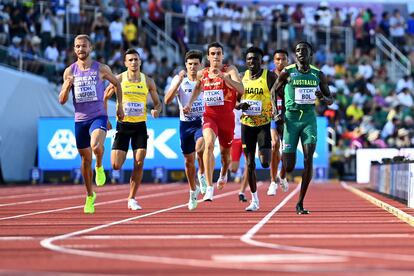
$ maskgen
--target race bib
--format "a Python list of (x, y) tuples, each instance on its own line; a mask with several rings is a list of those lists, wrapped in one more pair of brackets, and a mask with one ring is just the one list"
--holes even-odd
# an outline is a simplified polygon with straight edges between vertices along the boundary
[(205, 109), (204, 104), (202, 100), (198, 100), (193, 103), (190, 111), (189, 114), (190, 117), (201, 117), (203, 114)]
[(300, 104), (314, 104), (316, 99), (316, 94), (315, 96), (316, 88), (317, 87), (296, 87), (295, 90), (295, 103)]
[(126, 116), (142, 116), (144, 113), (144, 104), (140, 102), (128, 102), (123, 104), (124, 108), (124, 112)]
[(81, 103), (97, 101), (98, 99), (96, 90), (96, 86), (94, 85), (83, 86), (79, 85), (80, 86), (74, 86), (74, 94), (75, 100), (77, 103)]
[(250, 105), (248, 109), (243, 111), (243, 114), (246, 115), (253, 116), (257, 116), (262, 114), (262, 101), (256, 100), (243, 100), (240, 102), (244, 103), (248, 103)]
[(219, 106), (224, 105), (224, 95), (223, 90), (205, 90), (204, 93), (204, 101), (205, 105), (210, 106)]

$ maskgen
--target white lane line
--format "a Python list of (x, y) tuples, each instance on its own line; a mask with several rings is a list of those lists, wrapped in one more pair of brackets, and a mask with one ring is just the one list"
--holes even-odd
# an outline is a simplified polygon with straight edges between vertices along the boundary
[[(89, 235), (74, 237), (70, 239), (75, 240), (128, 240), (185, 240), (204, 239), (208, 240), (219, 239), (240, 239), (240, 236), (236, 235), (216, 235), (211, 235)], [(307, 239), (371, 239), (383, 238), (390, 239), (394, 238), (397, 239), (403, 238), (405, 239), (414, 237), (414, 234), (371, 234), (367, 233), (365, 234), (283, 234), (255, 235), (256, 239)], [(30, 240), (35, 240), (48, 238), (45, 236), (0, 236), (0, 241)]]
[[(268, 235), (269, 238), (292, 239), (348, 239), (353, 238), (357, 239), (361, 238), (366, 239), (370, 239), (387, 238), (385, 239), (394, 238), (410, 238), (414, 237), (414, 234), (391, 234), (393, 233), (387, 234), (376, 234), (364, 233), (362, 234), (272, 234)], [(260, 236), (261, 239), (264, 236)]]
[(308, 254), (247, 254), (243, 255), (242, 254), (238, 255), (213, 255), (212, 259), (219, 262), (228, 262), (235, 263), (233, 262), (254, 263), (262, 262), (281, 263), (291, 263), (295, 264), (300, 263), (316, 263), (339, 262), (343, 262), (347, 260), (347, 259), (343, 257), (331, 256), (327, 256)]
[[(23, 201), (8, 203), (0, 204), (0, 207), (11, 206), (27, 204), (36, 203), (47, 202), (63, 200), (67, 200), (77, 198), (84, 198), (86, 194), (75, 194), (77, 195), (65, 196), (57, 197), (41, 199), (37, 199), (28, 201)], [(124, 187), (126, 188), (121, 190), (118, 186), (116, 190), (115, 188), (112, 189), (105, 189), (100, 192), (99, 191), (99, 195), (105, 195), (112, 194), (125, 193), (128, 187)], [(155, 187), (158, 189), (150, 189), (153, 190), (157, 190), (162, 188), (160, 187)], [(43, 194), (41, 195), (48, 196), (48, 194), (47, 194)]]
[(356, 251), (338, 250), (307, 247), (285, 245), (267, 242), (258, 241), (253, 239), (256, 233), (269, 221), (271, 217), (287, 203), (300, 189), (300, 185), (298, 185), (284, 200), (269, 213), (258, 223), (254, 226), (245, 234), (239, 239), (246, 243), (254, 246), (280, 250), (290, 251), (304, 253), (324, 255), (338, 256), (349, 257), (361, 257), (375, 259), (381, 259), (399, 261), (407, 261), (411, 262), (414, 261), (414, 255), (397, 254), (389, 253), (380, 253), (370, 252)]
[[(302, 270), (307, 271), (310, 267), (301, 267), (297, 265), (284, 267), (272, 265), (260, 264), (226, 263), (222, 263), (211, 260), (207, 260), (183, 258), (167, 257), (134, 254), (108, 253), (96, 251), (75, 249), (64, 246), (56, 245), (55, 242), (60, 240), (61, 241), (81, 235), (113, 226), (166, 212), (185, 207), (188, 205), (186, 204), (182, 204), (142, 215), (129, 218), (77, 231), (58, 236), (52, 237), (45, 239), (40, 242), (41, 246), (47, 249), (58, 252), (75, 255), (126, 261), (148, 262), (160, 264), (167, 264), (214, 268), (220, 268), (246, 270), (275, 271), (279, 270), (288, 271), (295, 271)], [(213, 197), (216, 199), (239, 193), (238, 189)]]
[[(51, 213), (70, 210), (84, 207), (84, 205), (78, 205), (76, 206), (67, 207), (56, 209), (48, 210), (35, 212), (6, 217), (0, 218), (0, 221), (29, 216)], [(142, 199), (150, 198), (159, 196), (170, 195), (176, 194), (185, 192), (181, 189), (179, 190), (167, 192), (163, 192), (154, 194), (140, 196), (139, 198)], [(126, 198), (121, 198), (123, 199), (120, 199), (109, 201), (98, 203), (95, 204), (95, 206), (107, 205), (124, 201), (126, 202)]]
[(122, 240), (167, 240), (165, 239), (174, 240), (179, 240), (186, 239), (190, 240), (197, 239), (218, 239), (231, 238), (229, 239), (236, 237), (230, 237), (223, 235), (91, 235), (82, 237), (83, 239), (98, 240), (113, 240), (117, 239)]

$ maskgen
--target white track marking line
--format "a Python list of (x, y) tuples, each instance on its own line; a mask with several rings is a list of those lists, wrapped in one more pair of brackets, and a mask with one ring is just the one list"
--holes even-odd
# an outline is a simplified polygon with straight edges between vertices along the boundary
[[(230, 240), (240, 239), (240, 236), (234, 235), (226, 236), (228, 235), (86, 235), (84, 236), (74, 237), (70, 240), (144, 240), (211, 240), (232, 239)], [(404, 239), (413, 238), (414, 234), (272, 234), (268, 235), (254, 235), (258, 239), (330, 239), (376, 239), (380, 238), (393, 239)], [(0, 241), (8, 241), (31, 240), (38, 240), (48, 238), (45, 236), (0, 236)]]
[[(52, 213), (61, 211), (65, 211), (84, 207), (84, 205), (79, 205), (75, 206), (67, 207), (56, 209), (48, 210), (35, 212), (6, 217), (0, 218), (0, 221), (29, 216), (37, 215), (41, 214)], [(153, 194), (140, 196), (140, 199), (150, 198), (159, 196), (176, 194), (180, 193), (184, 193), (182, 189), (178, 190), (168, 192), (164, 192)], [(126, 198), (124, 198), (120, 199), (97, 203), (94, 205), (97, 206), (106, 205), (120, 202), (125, 201), (126, 203)]]
[(255, 263), (259, 262), (284, 263), (291, 263), (295, 264), (300, 263), (316, 263), (339, 262), (346, 262), (347, 258), (335, 256), (328, 256), (308, 254), (242, 254), (238, 255), (213, 255), (212, 259), (219, 262), (231, 262)]
[[(10, 203), (0, 204), (0, 207), (11, 206), (27, 204), (35, 203), (46, 202), (61, 200), (65, 200), (77, 198), (83, 198), (86, 196), (83, 194), (81, 195), (77, 194), (75, 195), (65, 196), (50, 198), (41, 199), (26, 201), (22, 201)], [(112, 194), (125, 193), (125, 191), (124, 190), (120, 190), (118, 186), (117, 188), (102, 190), (99, 193), (99, 195), (104, 195)], [(40, 195), (48, 196), (48, 194), (42, 194)], [(151, 189), (154, 190), (159, 190), (157, 189)], [(128, 188), (130, 187), (125, 187)]]
[[(159, 210), (154, 212), (117, 221), (82, 230), (77, 231), (58, 236), (52, 237), (45, 239), (40, 242), (41, 246), (50, 250), (63, 253), (76, 255), (102, 258), (132, 261), (168, 264), (194, 266), (199, 267), (235, 269), (246, 270), (244, 269), (267, 271), (273, 271), (282, 269), (280, 266), (270, 266), (262, 264), (258, 265), (252, 264), (237, 264), (227, 263), (223, 264), (212, 260), (206, 260), (182, 258), (166, 257), (143, 255), (134, 254), (134, 255), (115, 253), (108, 253), (96, 251), (74, 249), (54, 244), (55, 241), (64, 240), (95, 231), (124, 223), (177, 209), (182, 208), (187, 206), (187, 204), (181, 204), (168, 208)], [(215, 199), (238, 193), (238, 189), (226, 193), (215, 196)], [(293, 267), (290, 266), (285, 268), (284, 271), (297, 271), (302, 268), (297, 265)], [(306, 272), (309, 268), (307, 267), (303, 268)]]
[[(236, 235), (216, 235), (211, 235), (88, 235), (70, 238), (73, 240), (142, 240), (185, 240), (204, 239), (208, 240), (221, 239), (240, 239), (240, 236)], [(254, 235), (258, 239), (333, 239), (375, 239), (380, 238), (393, 239), (391, 238), (399, 239), (403, 238), (405, 239), (414, 237), (414, 234), (371, 234), (368, 233), (364, 234), (280, 234), (258, 235)], [(0, 236), (0, 241), (30, 240), (35, 240), (48, 238), (45, 236)]]
[(300, 185), (298, 185), (286, 198), (269, 213), (258, 223), (254, 226), (245, 234), (239, 239), (248, 244), (255, 246), (273, 249), (313, 254), (326, 255), (340, 256), (349, 257), (360, 257), (376, 259), (381, 259), (401, 261), (414, 261), (414, 255), (410, 255), (387, 253), (380, 253), (356, 251), (338, 250), (325, 249), (308, 247), (292, 246), (273, 243), (265, 242), (258, 241), (253, 239), (254, 235), (269, 221), (271, 217), (287, 203), (300, 189)]

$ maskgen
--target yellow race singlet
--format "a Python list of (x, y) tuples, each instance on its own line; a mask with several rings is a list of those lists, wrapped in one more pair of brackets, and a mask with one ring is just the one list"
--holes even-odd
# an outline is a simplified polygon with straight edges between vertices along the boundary
[(146, 121), (147, 119), (146, 109), (147, 97), (149, 91), (146, 82), (146, 78), (144, 74), (140, 72), (140, 82), (131, 82), (128, 80), (127, 71), (122, 73), (122, 79), (121, 84), (123, 96), (123, 105), (125, 116), (123, 122), (127, 122), (134, 123)]
[(241, 123), (248, 126), (255, 127), (263, 125), (270, 123), (272, 114), (271, 94), (269, 90), (267, 82), (267, 78), (268, 70), (264, 69), (261, 76), (257, 79), (250, 79), (250, 71), (248, 70), (246, 71), (242, 80), (244, 88), (244, 93), (241, 99), (241, 102), (246, 102), (250, 104), (250, 106), (247, 110), (243, 111), (241, 118)]

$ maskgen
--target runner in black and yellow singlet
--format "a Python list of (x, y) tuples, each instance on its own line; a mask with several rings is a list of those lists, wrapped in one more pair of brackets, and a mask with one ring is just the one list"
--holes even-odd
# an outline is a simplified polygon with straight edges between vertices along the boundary
[[(156, 88), (156, 86), (153, 79), (140, 72), (141, 60), (138, 52), (134, 49), (128, 49), (124, 55), (124, 62), (128, 70), (117, 76), (118, 80), (121, 82), (123, 99), (123, 105), (125, 116), (123, 120), (117, 120), (116, 132), (111, 154), (111, 161), (113, 170), (119, 170), (125, 162), (130, 142), (133, 151), (134, 165), (130, 180), (130, 191), (128, 199), (128, 208), (132, 210), (138, 210), (143, 209), (138, 204), (135, 198), (138, 189), (141, 183), (143, 172), (144, 159), (146, 155), (147, 143), (147, 129), (146, 125), (147, 117), (147, 98), (150, 94), (154, 107), (151, 111), (152, 118), (158, 118), (161, 109), (161, 105)], [(109, 86), (105, 92), (105, 100), (109, 99), (114, 91)]]
[(316, 99), (326, 102), (329, 106), (333, 101), (328, 86), (327, 80), (321, 71), (309, 63), (313, 54), (312, 46), (307, 42), (300, 42), (295, 46), (296, 63), (286, 67), (279, 76), (275, 85), (272, 89), (276, 91), (279, 96), (284, 98), (285, 106), (285, 120), (283, 136), (283, 163), (287, 173), (293, 171), (296, 161), (296, 149), (300, 138), (302, 143), (304, 158), (304, 170), (302, 176), (301, 190), (298, 202), (296, 206), (296, 212), (299, 214), (308, 214), (310, 211), (303, 209), (303, 202), (307, 189), (312, 178), (313, 168), (313, 155), (315, 151), (317, 138), (315, 103)]
[(272, 72), (261, 68), (263, 52), (260, 48), (255, 47), (251, 47), (247, 50), (246, 57), (246, 65), (248, 69), (245, 73), (242, 80), (245, 91), (241, 98), (241, 102), (239, 106), (243, 111), (241, 118), (241, 126), (242, 146), (246, 155), (247, 165), (247, 178), (252, 195), (252, 199), (251, 203), (246, 209), (246, 211), (257, 211), (259, 208), (259, 199), (257, 193), (255, 162), (256, 143), (258, 143), (259, 151), (259, 158), (263, 168), (268, 168), (270, 163), (271, 155), (271, 141), (270, 124), (273, 111), (270, 90), (276, 80), (276, 75)]

